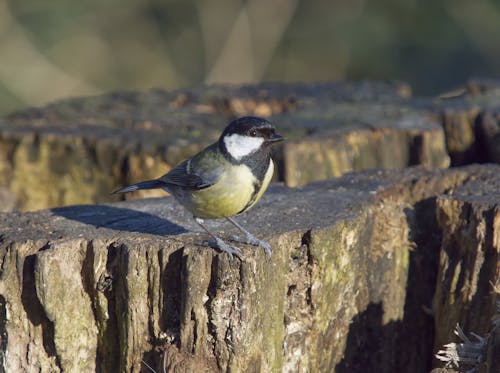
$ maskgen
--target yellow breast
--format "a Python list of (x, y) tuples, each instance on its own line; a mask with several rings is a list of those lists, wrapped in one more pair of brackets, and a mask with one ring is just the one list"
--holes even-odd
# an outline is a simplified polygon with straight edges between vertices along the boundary
[(235, 215), (253, 206), (261, 197), (267, 188), (273, 175), (274, 166), (272, 160), (259, 190), (255, 195), (255, 186), (258, 185), (256, 178), (248, 167), (244, 165), (232, 165), (215, 184), (205, 189), (193, 191), (185, 191), (182, 196), (177, 196), (180, 203), (194, 215), (201, 218), (208, 219), (227, 217)]
[(186, 208), (192, 212), (195, 216), (202, 218), (218, 218), (236, 215), (245, 207), (252, 196), (254, 191), (254, 187), (255, 177), (247, 166), (242, 165), (233, 166), (213, 185), (205, 189), (190, 192), (190, 201), (184, 204)]

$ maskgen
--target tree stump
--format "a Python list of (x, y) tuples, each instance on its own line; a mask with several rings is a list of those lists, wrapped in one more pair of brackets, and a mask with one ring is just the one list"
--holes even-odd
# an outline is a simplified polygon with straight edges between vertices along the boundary
[[(256, 207), (238, 219), (258, 237), (268, 240), (274, 249), (271, 258), (260, 248), (242, 246), (245, 260), (232, 259), (202, 244), (207, 237), (191, 223), (189, 215), (169, 197), (120, 202), (112, 204), (74, 206), (26, 213), (0, 213), (0, 354), (5, 371), (147, 371), (146, 363), (157, 371), (280, 371), (295, 372), (318, 371), (363, 372), (367, 370), (418, 372), (431, 370), (435, 342), (449, 341), (451, 322), (464, 320), (466, 332), (481, 332), (491, 317), (494, 296), (490, 282), (498, 283), (500, 166), (489, 165), (431, 171), (416, 167), (399, 171), (373, 171), (346, 175), (339, 179), (314, 183), (304, 188), (273, 187)], [(224, 222), (212, 221), (209, 226), (227, 238), (231, 229)], [(451, 310), (450, 298), (459, 304)]]

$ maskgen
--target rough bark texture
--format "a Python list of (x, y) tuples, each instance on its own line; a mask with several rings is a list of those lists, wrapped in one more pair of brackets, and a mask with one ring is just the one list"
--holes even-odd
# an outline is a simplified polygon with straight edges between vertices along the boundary
[(451, 160), (451, 165), (455, 166), (480, 162), (491, 162), (500, 163), (500, 80), (483, 80), (471, 80), (462, 88), (442, 97), (433, 103), (434, 107), (430, 110), (440, 114), (445, 134), (447, 147)]
[[(238, 219), (258, 236), (269, 240), (274, 250), (271, 259), (260, 249), (244, 246), (245, 260), (240, 262), (201, 245), (205, 236), (194, 232), (188, 214), (170, 199), (151, 199), (96, 206), (78, 206), (27, 213), (0, 213), (0, 317), (1, 355), (5, 371), (140, 371), (146, 362), (160, 372), (165, 367), (172, 372), (207, 371), (282, 371), (291, 372), (324, 371), (350, 372), (383, 371), (423, 372), (431, 370), (434, 342), (449, 336), (451, 319), (463, 320), (466, 332), (482, 330), (491, 323), (493, 296), (490, 282), (498, 283), (499, 226), (498, 189), (500, 178), (500, 167), (491, 165), (434, 171), (413, 168), (402, 171), (381, 171), (347, 175), (339, 179), (316, 183), (302, 189), (273, 188), (253, 210)], [(221, 233), (230, 227), (215, 220), (209, 227)], [(456, 310), (447, 308), (451, 299), (457, 304)], [(433, 299), (436, 305), (436, 320), (432, 316)]]
[(429, 108), (409, 100), (409, 87), (403, 84), (361, 83), (317, 83), (313, 84), (266, 84), (255, 86), (211, 86), (175, 91), (156, 90), (143, 93), (132, 92), (66, 100), (42, 108), (24, 110), (0, 119), (0, 186), (5, 186), (16, 196), (18, 207), (26, 211), (71, 204), (111, 202), (109, 192), (121, 185), (160, 176), (181, 161), (215, 140), (228, 122), (238, 116), (253, 115), (268, 117), (288, 139), (276, 151), (279, 179), (291, 187), (340, 175), (350, 171), (372, 168), (402, 168), (412, 165), (423, 165), (430, 168), (448, 167), (449, 162), (444, 135), (438, 117)]
[[(442, 326), (436, 334), (436, 346), (441, 346), (453, 338), (453, 330), (458, 322), (465, 330), (473, 331), (480, 335), (485, 335), (490, 328), (489, 322), (496, 308), (495, 299), (491, 295), (500, 283), (498, 277), (500, 270), (500, 177), (495, 180), (485, 180), (480, 177), (473, 177), (464, 185), (454, 190), (452, 194), (439, 196), (437, 200), (437, 220), (443, 235), (435, 302), (435, 324)], [(469, 309), (477, 309), (477, 313), (465, 312)], [(490, 286), (485, 286), (490, 281)]]

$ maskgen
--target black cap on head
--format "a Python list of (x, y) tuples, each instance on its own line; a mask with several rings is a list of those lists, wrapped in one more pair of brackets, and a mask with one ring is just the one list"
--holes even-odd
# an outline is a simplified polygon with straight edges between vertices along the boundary
[(246, 162), (247, 165), (251, 163), (251, 167), (255, 167), (255, 162), (262, 163), (263, 167), (269, 166), (269, 160), (272, 144), (283, 140), (283, 137), (275, 133), (275, 127), (268, 121), (261, 118), (248, 116), (237, 119), (231, 122), (224, 130), (219, 140), (219, 148), (224, 156), (226, 156), (231, 162), (236, 163)]
[(274, 126), (268, 121), (262, 118), (256, 117), (249, 116), (245, 117), (242, 117), (232, 121), (224, 130), (221, 136), (221, 138), (227, 135), (236, 134), (247, 135), (253, 129), (269, 129), (274, 131)]

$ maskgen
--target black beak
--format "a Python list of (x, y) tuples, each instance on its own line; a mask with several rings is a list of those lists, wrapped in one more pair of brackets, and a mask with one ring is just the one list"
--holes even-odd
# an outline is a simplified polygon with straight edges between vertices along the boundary
[(283, 141), (284, 139), (285, 138), (278, 134), (272, 134), (270, 138), (265, 141), (268, 142), (273, 143)]

